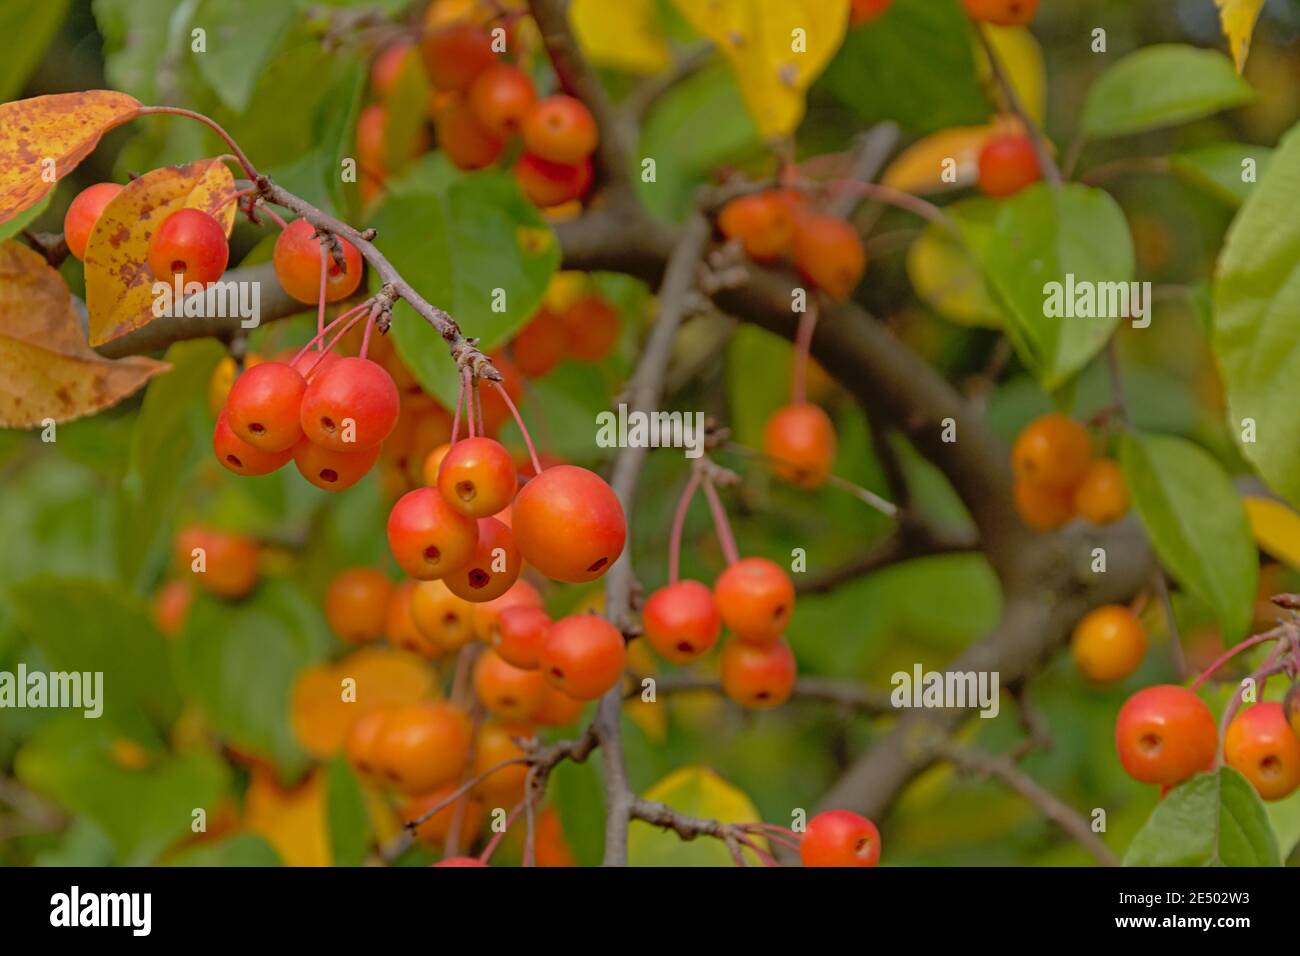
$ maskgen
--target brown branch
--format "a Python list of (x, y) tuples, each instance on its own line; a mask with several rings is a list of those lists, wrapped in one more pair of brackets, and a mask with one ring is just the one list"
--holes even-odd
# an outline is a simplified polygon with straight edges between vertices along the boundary
[(1052, 187), (1059, 188), (1062, 184), (1062, 176), (1044, 134), (1026, 110), (989, 37), (983, 24), (975, 23), (974, 30), (987, 59), (994, 77), (1000, 87), (1008, 107), (1021, 121), (1031, 139), (1043, 177)]
[(964, 772), (989, 777), (997, 780), (1030, 802), (1039, 812), (1087, 850), (1103, 866), (1119, 866), (1119, 860), (1093, 830), (1085, 819), (1004, 756), (981, 753), (963, 748), (950, 742), (943, 742), (936, 747), (943, 757)]
[[(855, 681), (818, 677), (800, 677), (796, 681), (791, 695), (792, 699), (831, 704), (866, 714), (892, 713), (895, 709), (888, 691), (872, 688)], [(722, 693), (721, 683), (716, 677), (688, 674), (654, 675), (634, 675), (633, 686), (625, 695), (625, 699), (633, 699), (641, 694), (641, 683), (648, 678), (655, 681), (655, 695), (694, 692)]]

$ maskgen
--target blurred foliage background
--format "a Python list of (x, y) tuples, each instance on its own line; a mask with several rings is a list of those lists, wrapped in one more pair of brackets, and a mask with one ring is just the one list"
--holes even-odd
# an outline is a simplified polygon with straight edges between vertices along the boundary
[[(0, 861), (9, 864), (362, 862), (395, 823), (339, 761), (319, 771), (290, 728), (291, 686), (302, 669), (344, 653), (319, 609), (330, 577), (352, 564), (390, 566), (384, 536), (387, 496), (377, 473), (333, 498), (288, 473), (237, 481), (210, 459), (209, 379), (226, 350), (215, 340), (177, 344), (165, 356), (175, 367), (140, 396), (94, 418), (60, 427), (53, 445), (30, 433), (0, 433), (0, 668), (104, 670), (108, 705), (100, 721), (52, 710), (0, 710)], [(214, 115), (266, 172), (306, 197), (361, 222), (360, 197), (333, 182), (338, 158), (349, 155), (373, 50), (355, 42), (323, 49), (319, 17), (304, 4), (222, 0), (3, 0), (0, 4), (0, 99), (104, 87)], [(873, 722), (818, 703), (793, 702), (777, 711), (751, 715), (709, 694), (681, 694), (664, 706), (630, 706), (624, 724), (632, 786), (643, 792), (681, 766), (710, 766), (775, 823), (808, 807), (881, 729)], [(802, 673), (852, 678), (885, 687), (893, 671), (942, 666), (998, 620), (997, 581), (978, 555), (919, 559), (842, 585), (829, 594), (802, 596), (789, 636)], [(915, 15), (891, 19), (887, 30), (855, 30), (812, 92), (797, 142), (801, 158), (844, 149), (865, 125), (890, 118), (909, 136), (986, 120), (991, 112), (959, 17), (926, 15), (932, 0), (896, 0)], [(1025, 769), (1074, 807), (1108, 809), (1107, 843), (1121, 852), (1156, 802), (1156, 791), (1128, 780), (1113, 755), (1113, 714), (1133, 688), (1173, 678), (1160, 614), (1146, 614), (1156, 649), (1128, 682), (1098, 691), (1061, 657), (1035, 679), (1032, 697), (1055, 731), (1052, 750), (1028, 757)], [(934, 769), (912, 785), (883, 826), (887, 864), (1082, 864), (1089, 859), (1023, 801), (999, 787)], [(1222, 48), (1211, 0), (1047, 0), (1034, 27), (1046, 67), (1046, 129), (1062, 151), (1072, 138), (1083, 96), (1105, 61), (1088, 53), (1091, 28), (1104, 24), (1113, 52), (1170, 40)], [(1198, 294), (1160, 296), (1151, 331), (1119, 334), (1132, 412), (1139, 427), (1191, 437), (1236, 466)], [(701, 69), (655, 104), (640, 130), (640, 153), (660, 157), (658, 182), (640, 187), (656, 216), (680, 218), (695, 187), (725, 166), (765, 171), (771, 158), (721, 64)], [(706, 318), (688, 325), (678, 346), (683, 375), (670, 407), (701, 410), (732, 426), (736, 442), (756, 448), (766, 414), (787, 400), (791, 347), (763, 331)], [(811, 569), (831, 568), (885, 536), (888, 522), (834, 487), (811, 494), (784, 487), (742, 456), (729, 458), (745, 479), (730, 501), (741, 551), (787, 561), (793, 547), (808, 549)], [(1300, 2), (1269, 2), (1246, 67), (1258, 102), (1184, 127), (1088, 147), (1081, 167), (1221, 141), (1270, 145), (1300, 117)], [(1112, 184), (1133, 232), (1139, 276), (1160, 286), (1203, 290), (1235, 205), (1174, 176), (1136, 174)], [(625, 334), (617, 353), (599, 365), (566, 364), (526, 389), (523, 410), (546, 451), (597, 468), (608, 459), (593, 443), (595, 414), (613, 401), (655, 307), (651, 289), (622, 275), (595, 277), (621, 312)], [(887, 213), (875, 227), (862, 302), (955, 382), (977, 380), (997, 350), (997, 332), (947, 321), (917, 297), (908, 279), (906, 245), (919, 229), (905, 214)], [(263, 582), (249, 599), (232, 605), (201, 597), (182, 634), (167, 641), (151, 622), (148, 600), (165, 579), (174, 530), (196, 520), (263, 540)], [(29, 226), (58, 232), (68, 201), (89, 183), (221, 151), (198, 124), (156, 119), (114, 130)], [(677, 453), (652, 455), (630, 531), (635, 565), (647, 592), (665, 582), (668, 526), (687, 463)], [(578, 862), (599, 861), (602, 822), (596, 763), (558, 767), (550, 794)], [(838, 386), (815, 375), (813, 397), (832, 410), (841, 439), (838, 474), (883, 493), (885, 482), (862, 411)], [(989, 418), (1005, 439), (1053, 403), (1012, 361), (999, 383), (984, 393)], [(421, 259), (433, 227), (396, 206), (380, 209), (381, 237), (436, 286), (441, 267)], [(926, 512), (949, 524), (968, 520), (945, 479), (902, 443), (896, 447)], [(723, 563), (703, 506), (688, 520), (683, 575), (711, 580)], [(633, 862), (719, 862), (720, 846), (666, 844), (640, 834), (633, 838)], [(1203, 661), (1222, 645), (1207, 610), (1179, 597), (1178, 611), (1190, 657)], [(306, 315), (258, 329), (248, 346), (262, 355), (307, 340), (314, 319)], [(1022, 733), (1012, 706), (968, 729), (989, 749), (1007, 749)], [(241, 223), (232, 239), (232, 263), (267, 260), (270, 231)], [(1083, 418), (1110, 401), (1105, 373), (1094, 366), (1078, 382), (1075, 412)], [(524, 277), (509, 336), (540, 298), (553, 262)], [(1269, 808), (1286, 850), (1300, 839), (1300, 811), (1294, 800)], [(547, 593), (554, 612), (599, 600), (597, 586)], [(223, 831), (197, 843), (189, 834), (192, 807), (224, 819)], [(206, 56), (188, 55), (189, 26), (201, 22), (220, 40)], [(250, 790), (269, 766), (276, 803), (252, 813)], [(673, 44), (691, 44), (690, 30), (665, 2), (660, 10)], [(696, 778), (693, 809), (716, 810), (717, 791)], [(54, 809), (25, 821), (20, 786)], [(1268, 593), (1294, 585), (1292, 570), (1269, 566)], [(616, 94), (630, 90), (634, 77), (610, 68), (605, 75)], [(82, 288), (79, 263), (62, 269), (74, 293)], [(419, 126), (425, 105), (413, 94), (407, 121)], [(488, 228), (462, 219), (442, 224), (450, 232)], [(415, 849), (398, 862), (425, 863), (433, 856)], [(487, 261), (471, 268), (509, 271), (511, 263)], [(403, 3), (367, 3), (398, 14)]]

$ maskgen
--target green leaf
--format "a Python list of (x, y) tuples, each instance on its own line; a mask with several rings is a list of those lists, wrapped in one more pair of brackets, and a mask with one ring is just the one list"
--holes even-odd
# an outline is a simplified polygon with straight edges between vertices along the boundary
[(564, 836), (579, 866), (597, 866), (602, 862), (604, 837), (604, 792), (599, 773), (594, 763), (590, 761), (579, 763), (564, 761), (557, 765), (551, 773), (548, 784), (551, 794), (551, 803), (558, 811)]
[[(490, 350), (507, 341), (534, 313), (559, 262), (559, 246), (549, 225), (523, 196), (514, 178), (506, 171), (494, 170), (465, 174), (452, 169), (440, 152), (416, 163), (405, 177), (393, 183), (373, 221), (379, 233), (378, 244), (399, 272), (430, 302), (451, 314), (467, 334), (480, 338), (480, 347)], [(450, 408), (455, 406), (457, 386), (455, 369), (442, 336), (403, 301), (395, 310), (392, 334), (399, 354), (424, 387)], [(494, 301), (504, 307), (495, 312)]]
[(1215, 771), (1200, 774), (1172, 790), (1157, 806), (1141, 831), (1135, 836), (1123, 861), (1125, 866), (1280, 866), (1279, 851), (1262, 802), (1249, 782), (1237, 771), (1228, 766)]
[(67, 10), (69, 0), (47, 0), (39, 3), (11, 3), (0, 6), (0, 102), (12, 99), (20, 92), (27, 77), (47, 48)]
[(103, 673), (101, 704), (105, 713), (120, 715), (143, 713), (158, 727), (167, 727), (176, 717), (181, 703), (172, 679), (166, 641), (152, 623), (144, 603), (112, 583), (81, 578), (38, 577), (10, 589), (10, 604), (21, 631), (41, 650), (53, 671)]
[(1172, 170), (1193, 184), (1231, 206), (1239, 206), (1250, 196), (1267, 167), (1273, 152), (1269, 147), (1237, 143), (1213, 143), (1180, 152), (1171, 156), (1169, 160)]
[(213, 371), (225, 352), (219, 342), (208, 339), (177, 343), (168, 350), (165, 358), (174, 368), (150, 381), (132, 437), (119, 508), (119, 525), (126, 533), (119, 535), (119, 554), (123, 578), (142, 591), (149, 587), (167, 559), (173, 514), (188, 491), (187, 484), (201, 458), (210, 452), (213, 423), (207, 405), (207, 389)]
[(730, 423), (737, 442), (750, 447), (761, 447), (763, 430), (767, 420), (774, 411), (789, 402), (793, 349), (785, 339), (755, 326), (743, 325), (736, 330), (727, 348), (726, 372), (730, 409)]
[(1121, 439), (1120, 458), (1136, 509), (1162, 564), (1180, 584), (1214, 610), (1229, 644), (1244, 635), (1251, 622), (1258, 580), (1257, 554), (1245, 508), (1229, 476), (1214, 458), (1194, 444), (1178, 437), (1125, 434)]
[[(1121, 302), (1128, 302), (1134, 267), (1133, 247), (1124, 213), (1107, 192), (1072, 183), (1057, 189), (1039, 183), (1004, 203), (991, 231), (976, 218), (957, 220), (968, 245), (983, 263), (989, 282), (1007, 309), (1007, 330), (1019, 354), (1046, 390), (1056, 390), (1092, 359), (1108, 340), (1121, 319), (1119, 302), (1109, 302), (1108, 289), (1123, 293)], [(1049, 293), (1060, 290), (1058, 301), (1064, 306), (1070, 297), (1071, 276), (1076, 289), (1089, 282), (1096, 292), (1096, 312), (1114, 313), (1094, 318), (1049, 315)]]
[(1119, 60), (1098, 78), (1089, 92), (1083, 109), (1083, 129), (1092, 138), (1116, 137), (1191, 121), (1249, 102), (1255, 95), (1254, 90), (1236, 71), (1230, 59), (1218, 52), (1177, 44), (1160, 44), (1141, 49)]
[[(1285, 385), (1300, 377), (1300, 220), (1293, 214), (1295, 197), (1300, 191), (1300, 130), (1297, 126), (1285, 136), (1270, 161), (1267, 172), (1248, 197), (1230, 227), (1219, 259), (1214, 294), (1214, 327), (1213, 348), (1221, 370), (1227, 398), (1229, 429), (1240, 441), (1241, 451), (1273, 490), (1300, 507), (1300, 409)], [(1240, 439), (1248, 423), (1253, 428), (1250, 442)]]
[(719, 166), (738, 162), (762, 146), (762, 138), (740, 95), (733, 70), (719, 62), (683, 80), (651, 107), (642, 126), (638, 156), (655, 159), (655, 181), (645, 183), (640, 175), (633, 176), (641, 199), (652, 213), (669, 220), (679, 219), (690, 209), (696, 187), (708, 180)]
[(910, 132), (921, 134), (949, 127), (983, 122), (991, 112), (982, 92), (971, 40), (969, 21), (958, 0), (895, 0), (887, 12), (867, 28), (850, 30), (842, 47), (812, 91), (825, 90), (849, 107), (866, 123), (893, 119)]
[[(183, 48), (188, 59), (189, 27), (198, 0), (94, 0), (93, 11), (100, 33), (104, 36), (105, 72), (111, 87), (131, 94), (146, 103), (156, 102), (160, 89), (160, 78), (175, 75), (175, 64)], [(164, 69), (164, 63), (172, 63), (171, 67)]]
[(199, 71), (223, 103), (231, 109), (241, 113), (247, 109), (260, 73), (298, 13), (293, 4), (266, 3), (262, 0), (203, 0), (194, 19), (206, 29), (206, 52), (195, 57)]
[(112, 843), (121, 864), (136, 865), (151, 863), (169, 844), (189, 834), (194, 808), (205, 808), (211, 813), (229, 790), (229, 771), (225, 764), (211, 755), (197, 753), (175, 756), (160, 750), (151, 751), (152, 763), (141, 769), (124, 768), (113, 758), (112, 743), (122, 735), (107, 719), (87, 720), (78, 715), (61, 716), (42, 725), (15, 758), (15, 775), (27, 786), (50, 797), (69, 810), (86, 816), (100, 827)]
[[(644, 799), (661, 802), (684, 814), (729, 823), (759, 822), (761, 817), (749, 797), (710, 769), (699, 767), (683, 767), (673, 772), (645, 792)], [(635, 820), (628, 835), (628, 861), (632, 866), (732, 866), (734, 862), (728, 849), (718, 839), (683, 841), (672, 832)], [(758, 861), (746, 850), (746, 859), (752, 864)]]
[(291, 689), (296, 675), (304, 667), (322, 658), (331, 642), (318, 605), (286, 581), (266, 581), (248, 600), (234, 604), (198, 595), (175, 646), (177, 675), (187, 697), (197, 702), (215, 731), (242, 749), (272, 759), (281, 772), (290, 775), (305, 766), (306, 759), (294, 737), (289, 721)]
[(919, 238), (908, 248), (907, 259), (908, 276), (918, 296), (944, 318), (961, 325), (1001, 329), (1004, 323), (1002, 311), (987, 284), (979, 262), (971, 248), (988, 248), (987, 237), (991, 236), (1002, 204), (985, 197), (973, 197), (949, 204), (944, 208), (949, 217), (961, 223), (959, 230), (965, 238), (964, 244), (937, 223), (926, 224)]
[(283, 865), (275, 849), (260, 836), (245, 833), (232, 836), (210, 843), (202, 844), (170, 856), (165, 863), (171, 866), (217, 867), (275, 867)]
[(327, 800), (329, 837), (333, 866), (360, 866), (364, 861), (370, 841), (369, 819), (362, 790), (346, 759), (339, 758), (331, 762), (327, 770)]

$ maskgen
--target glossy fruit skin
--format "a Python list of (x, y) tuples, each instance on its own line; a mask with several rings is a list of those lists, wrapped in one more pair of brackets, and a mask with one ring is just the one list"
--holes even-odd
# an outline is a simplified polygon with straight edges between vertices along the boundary
[(794, 228), (793, 253), (795, 265), (806, 279), (835, 299), (847, 299), (858, 285), (866, 268), (867, 260), (865, 248), (856, 230), (846, 222), (834, 216), (810, 213), (798, 218)]
[(507, 449), (493, 438), (474, 437), (458, 441), (444, 457), (438, 476), (438, 489), (453, 509), (469, 517), (482, 518), (494, 515), (509, 505), (517, 491), (517, 478), (514, 463)]
[(508, 607), (527, 607), (543, 609), (544, 603), (540, 594), (530, 582), (521, 578), (514, 583), (503, 595), (491, 601), (474, 604), (473, 609), (475, 637), (481, 641), (495, 647), (500, 642), (499, 617)]
[(540, 665), (542, 643), (552, 622), (548, 614), (540, 607), (520, 606), (504, 608), (498, 616), (496, 631), (497, 639), (493, 646), (504, 661), (518, 668), (535, 671)]
[(1091, 610), (1077, 624), (1072, 636), (1071, 651), (1077, 667), (1089, 679), (1099, 682), (1118, 681), (1130, 676), (1140, 665), (1145, 655), (1147, 644), (1145, 629), (1135, 614), (1127, 607), (1120, 605), (1108, 605)]
[[(458, 801), (454, 801), (434, 814), (414, 830), (416, 839), (426, 846), (441, 847), (446, 841), (456, 816), (457, 803), (462, 803), (460, 833), (463, 838), (472, 838), (480, 829), (483, 819), (483, 807), (479, 801), (470, 797), (465, 797)], [(449, 784), (411, 798), (402, 807), (400, 817), (403, 822), (414, 821), (452, 796), (458, 788), (456, 784)]]
[(295, 356), (289, 364), (294, 369), (309, 383), (329, 369), (344, 357), (333, 351), (324, 352), (312, 350), (305, 353), (300, 357)]
[(765, 425), (763, 435), (763, 451), (773, 463), (773, 469), (779, 477), (799, 487), (811, 490), (821, 486), (830, 474), (834, 464), (837, 448), (837, 436), (831, 419), (823, 409), (815, 404), (805, 402), (785, 406), (774, 412)]
[(386, 98), (392, 93), (407, 59), (414, 51), (414, 45), (407, 41), (398, 41), (386, 47), (378, 53), (372, 62), (370, 76), (371, 88), (380, 99)]
[(216, 458), (228, 471), (245, 476), (265, 475), (276, 471), (293, 457), (292, 448), (279, 452), (267, 452), (250, 445), (239, 437), (230, 427), (224, 408), (218, 415), (214, 431), (213, 446)]
[(516, 721), (526, 720), (540, 705), (544, 691), (545, 679), (540, 671), (518, 668), (503, 660), (493, 649), (489, 648), (480, 655), (474, 670), (474, 686), (477, 697), (486, 709), (495, 716), (505, 720)]
[(999, 198), (1012, 196), (1042, 178), (1036, 151), (1030, 138), (1022, 134), (993, 136), (986, 143), (978, 156), (978, 186), (981, 192), (992, 197)]
[(1012, 449), (1012, 465), (1016, 476), (1043, 486), (1072, 491), (1083, 477), (1091, 459), (1091, 440), (1084, 426), (1065, 415), (1051, 413), (1036, 418), (1021, 431)]
[[(244, 535), (211, 530), (203, 527), (191, 526), (177, 534), (174, 551), (177, 564), (184, 574), (192, 574), (194, 583), (209, 593), (228, 600), (238, 600), (253, 590), (258, 578), (259, 547), (254, 540)], [(204, 572), (194, 572), (195, 549), (202, 549), (204, 556)]]
[(1118, 756), (1126, 772), (1138, 782), (1166, 785), (1173, 785), (1212, 767), (1218, 742), (1217, 726), (1207, 705), (1191, 691), (1177, 685), (1156, 685), (1136, 692), (1125, 703), (1117, 716), (1115, 737)]
[(549, 578), (569, 583), (584, 583), (599, 578), (621, 554), (626, 540), (626, 523), (622, 507), (610, 486), (595, 473), (576, 466), (560, 465), (547, 468), (519, 491), (512, 508), (515, 541), (525, 561)]
[[(528, 739), (535, 735), (525, 725), (488, 721), (483, 723), (476, 739), (471, 775), (478, 776), (505, 761), (525, 757), (525, 751), (515, 742), (515, 738)], [(520, 763), (500, 768), (481, 781), (472, 791), (490, 807), (510, 807), (523, 798), (528, 770), (527, 764)]]
[(806, 867), (873, 867), (878, 864), (881, 847), (879, 831), (872, 821), (858, 814), (844, 810), (829, 810), (816, 815), (808, 822), (806, 830), (801, 839), (799, 851), (802, 864)]
[(724, 623), (740, 641), (767, 646), (777, 641), (788, 625), (795, 606), (795, 590), (789, 575), (778, 565), (766, 558), (750, 557), (730, 565), (715, 581), (714, 598)]
[(766, 263), (773, 262), (792, 253), (795, 223), (788, 206), (773, 190), (741, 196), (728, 202), (718, 216), (718, 226), (726, 238), (741, 242), (747, 256), (756, 261)]
[(267, 452), (280, 452), (291, 448), (302, 438), (301, 407), (308, 385), (298, 370), (284, 363), (268, 361), (246, 370), (236, 378), (226, 404), (226, 413), (231, 428), (239, 438), (248, 444)]
[(397, 563), (408, 575), (419, 580), (430, 580), (438, 578), (463, 565), (473, 556), (478, 540), (478, 523), (451, 508), (435, 488), (420, 488), (409, 492), (396, 502), (389, 515), (387, 533), (390, 549)]
[(194, 590), (187, 582), (178, 580), (172, 580), (163, 585), (155, 595), (151, 607), (151, 617), (159, 632), (168, 637), (174, 637), (182, 630), (194, 597)]
[(584, 158), (572, 164), (556, 163), (526, 152), (518, 158), (513, 172), (525, 194), (536, 206), (548, 208), (578, 199), (585, 195), (592, 183), (594, 172), (590, 157)]
[(1107, 525), (1119, 520), (1128, 512), (1130, 504), (1129, 492), (1121, 466), (1113, 459), (1096, 459), (1089, 464), (1079, 484), (1075, 489), (1073, 501), (1075, 510), (1086, 520), (1097, 525)]
[(1224, 758), (1227, 764), (1242, 773), (1253, 785), (1263, 800), (1272, 801), (1283, 799), (1300, 787), (1300, 741), (1287, 721), (1282, 703), (1270, 701), (1258, 703), (1239, 713), (1229, 725), (1224, 738)]
[(1028, 526), (1039, 531), (1051, 531), (1071, 521), (1075, 515), (1072, 496), (1069, 491), (1042, 485), (1031, 480), (1016, 478), (1013, 493), (1017, 511)]
[[(315, 227), (305, 219), (299, 219), (290, 223), (279, 235), (274, 247), (272, 261), (277, 277), (285, 291), (294, 299), (307, 304), (318, 304), (320, 292), (320, 241), (315, 236)], [(342, 249), (346, 269), (341, 269), (327, 246), (325, 296), (326, 302), (335, 302), (348, 297), (358, 288), (362, 277), (362, 258), (356, 247), (346, 240), (336, 237)]]
[(473, 610), (471, 605), (451, 592), (442, 580), (420, 581), (412, 592), (411, 613), (416, 626), (425, 637), (446, 651), (456, 650), (468, 643), (474, 638), (472, 622)]
[[(310, 382), (303, 395), (300, 410), (300, 422), (303, 434), (314, 443), (336, 451), (355, 451), (379, 445), (394, 430), (400, 411), (400, 397), (391, 376), (375, 362), (357, 357), (340, 358)], [(354, 429), (347, 429), (348, 418), (354, 423)]]
[(972, 19), (990, 23), (1000, 26), (1023, 26), (1029, 24), (1035, 17), (1039, 4), (1039, 0), (963, 0), (966, 11)]
[(528, 378), (542, 378), (564, 358), (567, 350), (566, 333), (563, 322), (559, 315), (543, 307), (515, 337), (511, 347), (511, 353), (520, 372)]
[(575, 164), (590, 156), (597, 146), (598, 133), (594, 117), (580, 100), (564, 94), (556, 94), (540, 100), (525, 116), (521, 129), (524, 144), (527, 151), (542, 159), (555, 163)]
[(498, 64), (490, 67), (477, 76), (470, 87), (468, 101), (479, 123), (493, 135), (506, 140), (518, 131), (525, 117), (536, 102), (536, 90), (529, 75), (517, 67), (505, 64)]
[(721, 680), (724, 693), (732, 700), (750, 709), (765, 709), (778, 706), (788, 699), (793, 690), (797, 670), (794, 656), (788, 644), (783, 639), (761, 647), (738, 640), (731, 640), (724, 645), (721, 657)]
[(436, 89), (466, 91), (476, 78), (496, 61), (489, 34), (479, 26), (467, 23), (457, 23), (426, 34), (421, 43), (422, 58), (431, 83)]
[(303, 478), (312, 484), (327, 491), (340, 492), (350, 488), (368, 474), (378, 460), (381, 448), (378, 444), (367, 448), (336, 451), (302, 438), (292, 451), (295, 464)]
[(419, 582), (410, 579), (401, 581), (395, 588), (388, 604), (384, 628), (385, 637), (392, 646), (431, 659), (439, 657), (444, 653), (443, 648), (424, 634), (416, 624), (411, 609), (415, 588)]
[(696, 659), (711, 649), (716, 643), (721, 632), (722, 621), (711, 590), (699, 581), (682, 580), (656, 590), (645, 603), (642, 615), (645, 638), (661, 656), (674, 663), (683, 664)]
[(176, 274), (180, 274), (184, 284), (195, 282), (205, 284), (216, 281), (225, 271), (228, 262), (229, 250), (225, 229), (212, 215), (197, 209), (185, 208), (171, 213), (149, 240), (148, 261), (155, 278), (170, 282)]
[(421, 468), (422, 483), (429, 487), (436, 487), (441, 464), (451, 447), (450, 443), (443, 443), (434, 448), (425, 458)]
[(469, 720), (463, 712), (449, 703), (433, 702), (399, 708), (389, 713), (384, 720), (375, 743), (374, 759), (382, 777), (389, 783), (408, 793), (428, 791), (457, 780), (467, 761), (471, 735)]
[(65, 215), (64, 224), (64, 237), (71, 254), (80, 261), (84, 261), (87, 246), (92, 229), (107, 205), (123, 189), (120, 184), (105, 182), (92, 185), (83, 190), (74, 198)]
[(349, 763), (362, 779), (375, 783), (383, 782), (375, 758), (375, 748), (383, 727), (388, 711), (374, 711), (361, 717), (354, 723), (345, 740), (344, 750)]
[(594, 362), (603, 360), (612, 350), (618, 341), (620, 327), (618, 311), (607, 301), (595, 294), (578, 298), (560, 317), (565, 333), (567, 351), (574, 357), (582, 361)]
[(438, 143), (454, 166), (462, 170), (475, 170), (484, 168), (496, 162), (504, 150), (505, 142), (481, 124), (477, 116), (468, 103), (462, 100), (457, 100), (441, 105), (434, 117)]
[(388, 606), (392, 596), (393, 587), (387, 576), (377, 569), (362, 567), (348, 568), (336, 575), (327, 588), (324, 601), (326, 617), (332, 631), (346, 643), (356, 644), (379, 640), (383, 635)]
[(540, 727), (562, 727), (571, 725), (581, 717), (586, 707), (586, 701), (580, 701), (554, 688), (551, 684), (547, 683), (546, 690), (541, 703), (530, 717), (530, 722)]
[(594, 700), (619, 683), (623, 676), (626, 654), (623, 636), (615, 627), (603, 618), (589, 613), (561, 618), (549, 629), (543, 641), (539, 662), (541, 672), (551, 686), (576, 700)]
[(516, 544), (513, 530), (495, 517), (478, 518), (478, 536), (474, 551), (467, 562), (448, 571), (442, 578), (450, 591), (468, 602), (482, 603), (502, 596), (515, 584), (524, 564)]

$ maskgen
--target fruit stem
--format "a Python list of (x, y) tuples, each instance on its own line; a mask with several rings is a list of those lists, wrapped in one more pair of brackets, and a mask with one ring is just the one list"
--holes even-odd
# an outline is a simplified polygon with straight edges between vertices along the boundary
[(486, 430), (484, 424), (482, 398), (478, 390), (478, 383), (472, 373), (470, 379), (477, 419), (478, 434), (482, 436), (486, 436)]
[[(323, 240), (319, 243), (320, 259), (320, 278), (318, 296), (318, 306), (317, 329), (319, 339), (325, 328), (325, 318), (327, 266), (325, 245)], [(317, 341), (317, 351), (323, 351), (324, 345), (323, 341)]]
[(379, 307), (377, 303), (372, 308), (364, 330), (362, 344), (360, 349), (359, 356), (363, 359), (367, 357), (372, 334), (379, 312)]
[(705, 475), (702, 481), (704, 490), (712, 515), (719, 542), (728, 565), (735, 564), (740, 559), (732, 528), (725, 510), (711, 478)]
[(542, 469), (534, 445), (532, 438), (516, 406), (500, 382), (491, 382), (492, 386), (496, 389), (514, 418), (519, 428), (525, 442), (535, 475), (541, 475)]
[(1189, 687), (1191, 691), (1195, 692), (1224, 664), (1237, 654), (1250, 648), (1266, 642), (1284, 636), (1285, 628), (1280, 626), (1274, 628), (1267, 632), (1252, 636), (1240, 642), (1223, 653), (1204, 670), (1192, 683)]
[[(1288, 663), (1276, 661), (1285, 648), (1285, 643), (1279, 643), (1269, 654), (1264, 663), (1249, 676), (1255, 683), (1255, 701), (1261, 701), (1268, 677), (1287, 671)], [(1216, 768), (1223, 765), (1225, 758), (1224, 750), (1228, 728), (1243, 702), (1244, 682), (1237, 687), (1224, 710), (1220, 720), (1218, 750), (1216, 758)]]
[(259, 173), (233, 137), (216, 121), (198, 112), (178, 107), (162, 106), (145, 106), (138, 110), (137, 115), (145, 115), (168, 114), (186, 117), (202, 123), (214, 131), (226, 144), (250, 180), (256, 182), (259, 178)]
[(298, 361), (315, 345), (341, 323), (352, 318), (365, 309), (372, 303), (369, 299), (346, 311), (332, 321), (305, 345), (291, 360), (291, 364)]
[(453, 425), (449, 444), (454, 446), (459, 439), (460, 425), (465, 396), (466, 387), (465, 378), (468, 372), (468, 369), (462, 369), (460, 376), (460, 384), (458, 390), (457, 400), (453, 420)]
[(525, 801), (521, 800), (509, 811), (502, 828), (491, 837), (478, 857), (480, 863), (488, 864), (492, 856), (511, 826), (525, 806)]
[(955, 222), (938, 206), (898, 189), (885, 185), (849, 179), (838, 179), (825, 182), (824, 186), (829, 192), (843, 195), (855, 195), (864, 199), (904, 210), (944, 229), (960, 240), (961, 234)]
[(702, 481), (702, 476), (699, 470), (693, 469), (677, 503), (670, 532), (668, 578), (669, 585), (675, 585), (679, 579), (681, 544), (686, 516), (691, 502)]
[(792, 377), (791, 398), (792, 403), (797, 405), (806, 403), (806, 374), (812, 340), (819, 314), (815, 299), (800, 318), (796, 335), (794, 365)]

